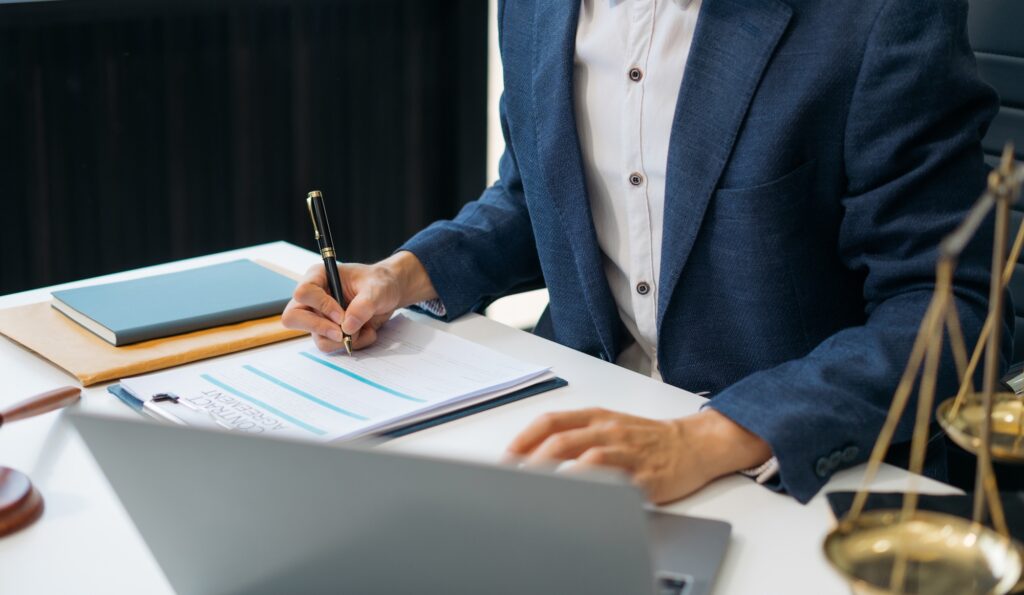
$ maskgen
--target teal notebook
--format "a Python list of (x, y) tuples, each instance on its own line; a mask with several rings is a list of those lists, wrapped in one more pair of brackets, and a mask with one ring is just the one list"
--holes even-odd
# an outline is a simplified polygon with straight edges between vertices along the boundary
[(295, 281), (249, 260), (239, 260), (231, 262), (138, 279), (53, 292), (53, 307), (84, 327), (113, 345), (120, 346), (273, 315), (281, 313), (294, 290)]

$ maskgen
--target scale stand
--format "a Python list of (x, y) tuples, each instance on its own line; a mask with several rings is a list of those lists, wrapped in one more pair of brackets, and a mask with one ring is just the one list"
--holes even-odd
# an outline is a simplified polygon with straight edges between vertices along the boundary
[[(1024, 179), (1024, 166), (1014, 166), (1012, 145), (1006, 145), (1000, 167), (989, 175), (988, 187), (958, 228), (940, 243), (934, 293), (910, 353), (909, 361), (894, 395), (892, 405), (870, 457), (864, 479), (851, 508), (824, 540), (824, 550), (829, 562), (847, 579), (855, 593), (928, 595), (980, 593), (999, 595), (1023, 590), (1024, 547), (1009, 536), (992, 466), (993, 460), (1024, 464), (1024, 421), (1021, 414), (1023, 402), (1015, 394), (997, 391), (1005, 290), (1024, 245), (1024, 224), (1019, 231), (1007, 260), (1006, 248), (1010, 206), (1018, 199)], [(918, 476), (922, 471), (944, 337), (947, 332), (961, 385), (957, 395), (938, 405), (937, 420), (953, 441), (978, 457), (972, 520), (917, 509), (918, 494), (913, 484), (900, 509), (864, 511), (868, 490), (884, 458), (919, 374), (920, 382), (909, 469)], [(988, 317), (969, 361), (952, 291), (953, 274), (958, 258), (994, 207), (996, 213)], [(972, 380), (983, 353), (985, 357), (982, 393), (975, 392)], [(991, 517), (992, 527), (986, 526), (986, 508)]]

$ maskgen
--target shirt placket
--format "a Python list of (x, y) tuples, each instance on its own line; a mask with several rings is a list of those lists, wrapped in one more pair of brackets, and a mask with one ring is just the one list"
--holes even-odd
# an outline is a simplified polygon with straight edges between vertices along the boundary
[[(653, 265), (652, 232), (649, 204), (649, 188), (643, 153), (643, 117), (644, 89), (656, 10), (658, 0), (634, 0), (629, 3), (630, 15), (627, 39), (627, 63), (623, 71), (623, 82), (626, 86), (622, 135), (623, 143), (623, 180), (629, 236), (633, 314), (637, 329), (647, 345), (656, 350), (657, 341), (656, 318), (657, 290)], [(652, 366), (652, 374), (657, 375), (656, 353), (648, 353)]]

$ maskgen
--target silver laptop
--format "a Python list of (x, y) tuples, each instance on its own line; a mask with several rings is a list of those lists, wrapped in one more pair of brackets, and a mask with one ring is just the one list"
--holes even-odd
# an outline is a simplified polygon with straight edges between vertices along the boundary
[(698, 595), (709, 593), (729, 541), (731, 527), (723, 522), (648, 512), (640, 492), (615, 475), (558, 474), (414, 456), (356, 445), (328, 445), (294, 442), (75, 412), (70, 415), (175, 590), (182, 595), (209, 594), (351, 593), (356, 594), (647, 594)]

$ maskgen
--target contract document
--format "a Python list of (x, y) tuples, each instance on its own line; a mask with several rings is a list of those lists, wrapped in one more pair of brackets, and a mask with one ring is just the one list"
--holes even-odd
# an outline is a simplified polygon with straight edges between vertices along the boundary
[(121, 388), (143, 404), (143, 411), (159, 418), (188, 425), (211, 425), (246, 432), (327, 441), (376, 433), (497, 397), (554, 378), (549, 368), (524, 362), (475, 343), (419, 323), (398, 314), (379, 330), (377, 343), (348, 357), (344, 350), (330, 354), (320, 352), (311, 339), (287, 343), (262, 351), (122, 380)]

